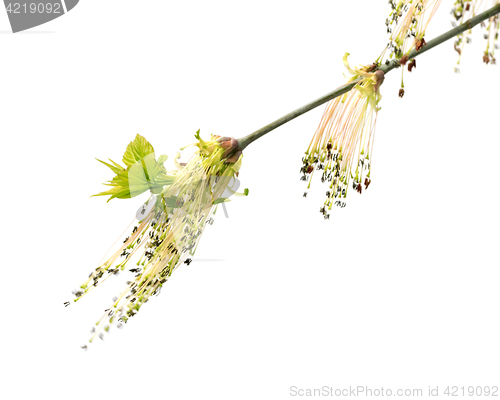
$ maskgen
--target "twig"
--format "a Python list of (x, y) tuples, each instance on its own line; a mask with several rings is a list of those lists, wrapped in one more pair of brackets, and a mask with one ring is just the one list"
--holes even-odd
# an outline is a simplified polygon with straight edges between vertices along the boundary
[[(342, 86), (327, 94), (291, 112), (271, 123), (248, 135), (239, 139), (239, 149), (243, 150), (251, 143), (271, 131), (303, 114), (351, 90), (356, 85), (357, 80), (346, 85)], [(500, 4), (498, 4), (488, 10), (472, 18), (460, 25), (431, 40), (417, 52), (414, 48), (408, 55), (408, 59), (412, 59), (439, 45), (465, 31), (469, 30), (483, 21), (499, 13), (500, 13)], [(393, 69), (399, 67), (399, 60), (393, 60), (386, 64), (377, 68), (385, 73), (389, 72)]]

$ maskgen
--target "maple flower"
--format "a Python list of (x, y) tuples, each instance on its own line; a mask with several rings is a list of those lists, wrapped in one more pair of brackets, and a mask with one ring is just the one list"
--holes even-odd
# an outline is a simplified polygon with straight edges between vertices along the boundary
[(398, 60), (405, 56), (411, 49), (415, 47), (417, 51), (425, 44), (424, 36), (427, 27), (440, 5), (442, 0), (399, 0), (397, 3), (393, 0), (389, 1), (391, 8), (391, 12), (389, 16), (386, 20), (387, 31), (390, 35), (388, 48), (383, 51), (382, 56), (388, 49), (392, 50), (390, 57), (391, 59), (394, 55)]
[[(156, 161), (153, 148), (142, 136), (137, 135), (135, 140), (129, 144), (123, 158), (127, 169), (110, 160), (112, 165), (101, 161), (117, 174), (109, 184), (113, 189), (98, 195), (109, 195), (113, 198), (129, 198), (149, 190), (153, 194), (145, 204), (142, 218), (111, 257), (93, 271), (85, 283), (74, 293), (77, 301), (111, 276), (117, 273), (133, 262), (135, 266), (128, 270), (135, 274), (135, 278), (127, 282), (125, 288), (96, 324), (90, 342), (97, 336), (103, 338), (102, 330), (107, 332), (114, 323), (120, 327), (123, 323), (136, 314), (152, 295), (157, 294), (176, 268), (184, 262), (189, 264), (198, 244), (206, 225), (213, 223), (213, 215), (218, 204), (229, 200), (223, 197), (224, 192), (231, 189), (231, 183), (241, 167), (242, 155), (238, 148), (238, 143), (235, 139), (212, 136), (210, 140), (204, 141), (197, 131), (196, 151), (186, 163), (179, 163), (180, 153), (175, 158), (177, 170), (167, 172), (163, 164), (168, 157), (162, 155)], [(248, 188), (243, 194), (248, 196)], [(149, 211), (145, 212), (147, 206)]]
[(358, 81), (355, 87), (349, 92), (329, 102), (303, 160), (303, 166), (300, 171), (303, 175), (302, 180), (307, 180), (309, 175), (309, 188), (314, 170), (322, 170), (321, 182), (330, 182), (330, 189), (327, 193), (326, 201), (320, 211), (325, 219), (330, 218), (326, 211), (331, 209), (334, 204), (341, 207), (345, 206), (345, 199), (352, 179), (353, 189), (361, 193), (363, 184), (367, 188), (370, 182), (371, 159), (377, 114), (380, 109), (379, 104), (381, 97), (379, 89), (384, 79), (383, 71), (370, 72), (375, 66), (366, 66), (352, 69), (349, 65), (347, 59), (349, 54), (345, 53), (343, 60), (345, 66), (352, 76), (347, 83)]
[[(469, 19), (499, 3), (499, 0), (456, 0), (452, 10), (453, 20), (452, 25), (462, 24)], [(486, 40), (486, 47), (482, 58), (484, 63), (490, 63), (495, 64), (494, 52), (498, 47), (498, 35), (500, 26), (500, 22), (498, 15), (494, 15), (485, 22), (481, 23), (481, 27), (485, 29), (484, 39)], [(465, 48), (465, 44), (471, 42), (470, 34), (471, 30), (458, 34), (454, 43), (454, 48), (458, 55), (457, 67), (455, 68), (455, 72), (459, 72), (459, 66), (461, 61), (461, 57)]]
[[(426, 29), (440, 5), (442, 0), (400, 0), (398, 1), (390, 0), (391, 12), (389, 16), (386, 20), (387, 31), (390, 35), (388, 44), (376, 61), (377, 63), (381, 63), (388, 49), (390, 53), (385, 62), (388, 63), (392, 58), (396, 58), (401, 66), (405, 66), (409, 59), (409, 53), (413, 48), (417, 51), (421, 50), (426, 44), (424, 37)], [(404, 67), (401, 72), (401, 89), (398, 96), (402, 97), (404, 85), (403, 81)], [(408, 66), (408, 71), (411, 71), (416, 65), (413, 59)]]

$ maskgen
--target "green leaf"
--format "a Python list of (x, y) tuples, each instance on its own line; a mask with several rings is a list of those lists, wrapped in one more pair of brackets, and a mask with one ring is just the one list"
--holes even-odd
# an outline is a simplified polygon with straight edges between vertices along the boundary
[(146, 139), (139, 135), (137, 135), (133, 142), (129, 144), (123, 158), (124, 163), (128, 166), (126, 169), (111, 160), (112, 165), (100, 160), (97, 160), (112, 170), (116, 175), (112, 180), (104, 185), (113, 186), (113, 188), (93, 196), (100, 196), (107, 195), (111, 196), (108, 201), (114, 198), (131, 198), (139, 195), (149, 190), (155, 194), (161, 193), (164, 187), (173, 183), (174, 177), (167, 175), (165, 168), (162, 164), (167, 160), (167, 156), (161, 155), (156, 162), (153, 148)]
[(170, 185), (173, 183), (174, 179), (174, 177), (166, 174), (167, 173), (162, 172), (156, 177), (155, 181), (156, 185), (162, 186)]
[(157, 161), (158, 164), (163, 165), (163, 164), (168, 158), (168, 156), (166, 155), (160, 155), (160, 156)]
[(107, 166), (114, 172), (117, 174), (123, 170), (125, 169), (111, 160), (110, 161), (115, 165), (111, 165), (103, 161), (96, 158), (96, 160), (97, 160)]
[(125, 178), (120, 182), (127, 183), (124, 179), (128, 179), (128, 185), (130, 192), (130, 197), (134, 197), (148, 190), (150, 186), (149, 184), (150, 180), (146, 174), (147, 172), (141, 162), (137, 162), (130, 167), (127, 171), (120, 175), (120, 178)]
[(114, 188), (104, 192), (99, 193), (95, 195), (93, 195), (90, 197), (101, 196), (109, 195), (111, 196), (107, 201), (108, 203), (111, 199), (116, 198), (130, 198), (130, 194), (129, 189), (118, 186), (114, 187)]
[(123, 157), (122, 161), (129, 167), (135, 163), (141, 160), (148, 155), (155, 152), (152, 146), (142, 135), (137, 134), (134, 140), (128, 145)]

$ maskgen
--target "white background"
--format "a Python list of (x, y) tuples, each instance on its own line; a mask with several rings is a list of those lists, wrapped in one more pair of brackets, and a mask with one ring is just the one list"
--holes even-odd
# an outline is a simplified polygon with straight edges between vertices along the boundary
[[(373, 63), (386, 44), (385, 19), (390, 11), (386, 1), (174, 1), (84, 0), (66, 16), (26, 32), (12, 35), (5, 13), (1, 13), (2, 84), (0, 93), (2, 149), (2, 308), (0, 397), (7, 399), (289, 399), (291, 386), (306, 388), (364, 386), (372, 388), (418, 388), (478, 385), (500, 386), (499, 189), (497, 156), (500, 143), (498, 112), (499, 66), (482, 65), (483, 35), (478, 27), (462, 59), (461, 75), (452, 73), (457, 57), (451, 41), (419, 57), (415, 71), (405, 74), (405, 98), (398, 98), (400, 71), (387, 75), (378, 120), (370, 188), (360, 196), (351, 190), (346, 209), (334, 209), (328, 222), (319, 213), (327, 187), (316, 180), (306, 200), (300, 176), (301, 159), (321, 117), (323, 106), (272, 132), (246, 149), (240, 179), (251, 195), (228, 203), (229, 219), (219, 212), (215, 224), (206, 229), (193, 264), (181, 267), (153, 300), (121, 330), (114, 329), (83, 352), (90, 328), (129, 278), (125, 272), (69, 308), (62, 307), (129, 223), (145, 197), (110, 201), (88, 197), (107, 188), (100, 184), (113, 175), (93, 158), (120, 160), (127, 144), (139, 133), (149, 139), (158, 154), (174, 155), (178, 148), (193, 142), (195, 132), (241, 137), (345, 83), (342, 55), (349, 51), (351, 65)], [(451, 1), (445, 1), (426, 34), (428, 40), (449, 29)]]

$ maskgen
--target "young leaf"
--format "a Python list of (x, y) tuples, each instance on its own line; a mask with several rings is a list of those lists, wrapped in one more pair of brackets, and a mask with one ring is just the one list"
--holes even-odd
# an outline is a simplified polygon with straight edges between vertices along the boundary
[(166, 155), (160, 155), (157, 161), (157, 163), (163, 166), (163, 164), (168, 158), (168, 156)]
[(128, 145), (122, 160), (128, 167), (139, 161), (148, 155), (155, 152), (152, 146), (142, 135), (137, 134), (134, 140)]
[(117, 164), (111, 160), (110, 161), (115, 165), (111, 165), (101, 160), (97, 159), (100, 162), (107, 166), (114, 172), (117, 174), (123, 170), (124, 170), (124, 168)]
[(149, 190), (155, 194), (160, 193), (166, 185), (170, 185), (173, 181), (174, 177), (168, 176), (164, 166), (162, 164), (166, 161), (167, 156), (161, 155), (156, 162), (153, 146), (143, 137), (139, 135), (129, 144), (123, 157), (123, 161), (127, 165), (126, 169), (111, 160), (112, 165), (100, 160), (99, 161), (111, 169), (117, 175), (108, 183), (104, 184), (114, 188), (93, 196), (111, 195), (108, 201), (114, 198), (130, 198), (141, 194)]

